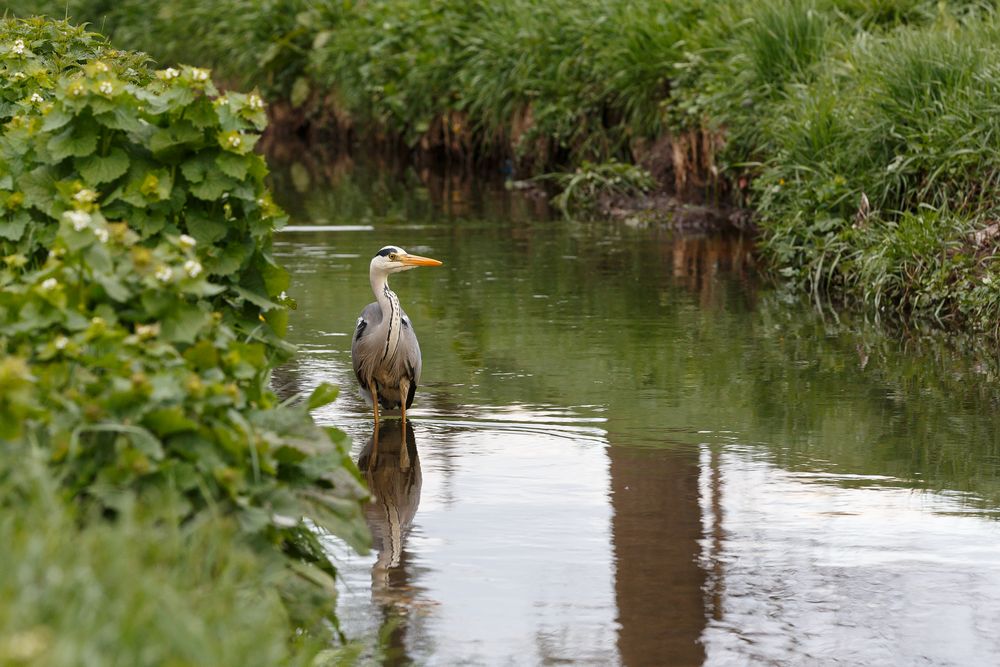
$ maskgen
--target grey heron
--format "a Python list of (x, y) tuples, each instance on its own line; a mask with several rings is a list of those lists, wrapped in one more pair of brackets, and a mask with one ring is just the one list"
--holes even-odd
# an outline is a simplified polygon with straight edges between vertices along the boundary
[(379, 406), (388, 411), (400, 407), (403, 430), (405, 434), (406, 410), (412, 403), (421, 372), (421, 352), (411, 322), (401, 307), (398, 298), (388, 285), (388, 275), (421, 266), (440, 266), (442, 261), (410, 254), (401, 248), (389, 245), (380, 249), (370, 262), (369, 271), (370, 282), (376, 301), (367, 305), (358, 319), (353, 337), (351, 352), (353, 367), (363, 399), (373, 407), (376, 433), (379, 426)]

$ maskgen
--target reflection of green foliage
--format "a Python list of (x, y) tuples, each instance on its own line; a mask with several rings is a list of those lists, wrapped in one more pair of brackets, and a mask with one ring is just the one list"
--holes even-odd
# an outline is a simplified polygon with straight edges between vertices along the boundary
[(206, 510), (233, 516), (248, 540), (277, 547), (296, 557), (287, 564), (318, 581), (333, 568), (303, 517), (361, 547), (366, 539), (357, 501), (364, 494), (341, 433), (326, 433), (312, 422), (307, 410), (333, 398), (323, 389), (303, 405), (280, 405), (267, 386), (271, 366), (288, 358), (292, 348), (285, 342), (287, 273), (271, 257), (271, 232), (285, 220), (263, 184), (267, 166), (252, 150), (266, 119), (257, 94), (217, 93), (206, 70), (188, 67), (149, 72), (138, 57), (111, 50), (101, 38), (63, 23), (4, 21), (0, 25), (0, 115), (4, 122), (0, 148), (0, 391), (0, 441), (27, 442), (47, 454), (69, 496), (88, 500), (112, 514), (136, 499), (155, 507), (166, 496), (179, 520), (193, 520)]
[(634, 196), (648, 192), (653, 189), (655, 183), (649, 172), (640, 167), (615, 161), (599, 164), (595, 164), (585, 161), (574, 172), (543, 175), (539, 178), (553, 180), (559, 188), (560, 192), (552, 201), (567, 217), (576, 211), (593, 209), (602, 198), (621, 196)]

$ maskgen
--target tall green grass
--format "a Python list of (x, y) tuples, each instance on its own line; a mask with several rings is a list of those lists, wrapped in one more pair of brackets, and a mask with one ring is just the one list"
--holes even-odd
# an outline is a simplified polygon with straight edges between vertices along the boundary
[[(770, 149), (753, 187), (765, 249), (788, 276), (810, 291), (829, 290), (854, 295), (878, 309), (988, 327), (998, 311), (998, 295), (991, 285), (997, 273), (993, 247), (975, 247), (970, 234), (995, 218), (1000, 200), (1000, 122), (995, 111), (1000, 103), (1000, 52), (996, 22), (991, 16), (974, 20), (943, 19), (928, 26), (904, 26), (887, 33), (853, 40), (840, 48), (837, 58), (811, 84), (794, 86), (773, 103), (760, 129)], [(873, 214), (859, 224), (854, 218), (863, 192), (871, 202)]]

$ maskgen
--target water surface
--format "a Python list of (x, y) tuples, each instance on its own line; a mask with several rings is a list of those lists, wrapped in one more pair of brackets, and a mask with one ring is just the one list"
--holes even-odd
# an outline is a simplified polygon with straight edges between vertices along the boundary
[[(417, 174), (373, 176), (327, 164), (320, 174), (297, 165), (278, 174), (279, 192), (297, 227), (278, 236), (275, 253), (293, 272), (292, 294), (298, 301), (290, 332), (302, 355), (275, 377), (285, 391), (306, 390), (325, 380), (345, 389), (317, 418), (349, 431), (375, 497), (367, 513), (374, 537), (373, 554), (360, 558), (333, 544), (342, 576), (338, 613), (348, 636), (370, 637), (389, 627), (387, 664), (452, 665), (804, 665), (1000, 665), (1000, 527), (995, 518), (1000, 443), (994, 366), (937, 342), (889, 339), (870, 327), (790, 305), (754, 285), (749, 242), (733, 237), (686, 236), (622, 224), (578, 223), (546, 218), (544, 203), (464, 182)], [(405, 441), (396, 420), (384, 423), (377, 464), (371, 466), (372, 416), (356, 393), (348, 349), (357, 314), (372, 299), (366, 271), (372, 254), (388, 243), (444, 260), (445, 266), (395, 275), (391, 281), (420, 338), (425, 366)]]

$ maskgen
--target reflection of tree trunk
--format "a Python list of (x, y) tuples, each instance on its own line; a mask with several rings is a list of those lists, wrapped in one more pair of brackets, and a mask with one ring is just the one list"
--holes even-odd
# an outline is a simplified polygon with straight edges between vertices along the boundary
[(700, 552), (699, 540), (702, 536), (698, 483), (699, 468), (696, 454), (631, 449), (613, 445), (609, 450), (613, 497), (613, 535), (616, 558), (616, 595), (620, 627), (618, 641), (623, 663), (630, 667), (671, 665), (676, 666), (701, 665), (706, 656), (699, 640), (706, 623), (703, 593), (705, 574), (697, 562)]

